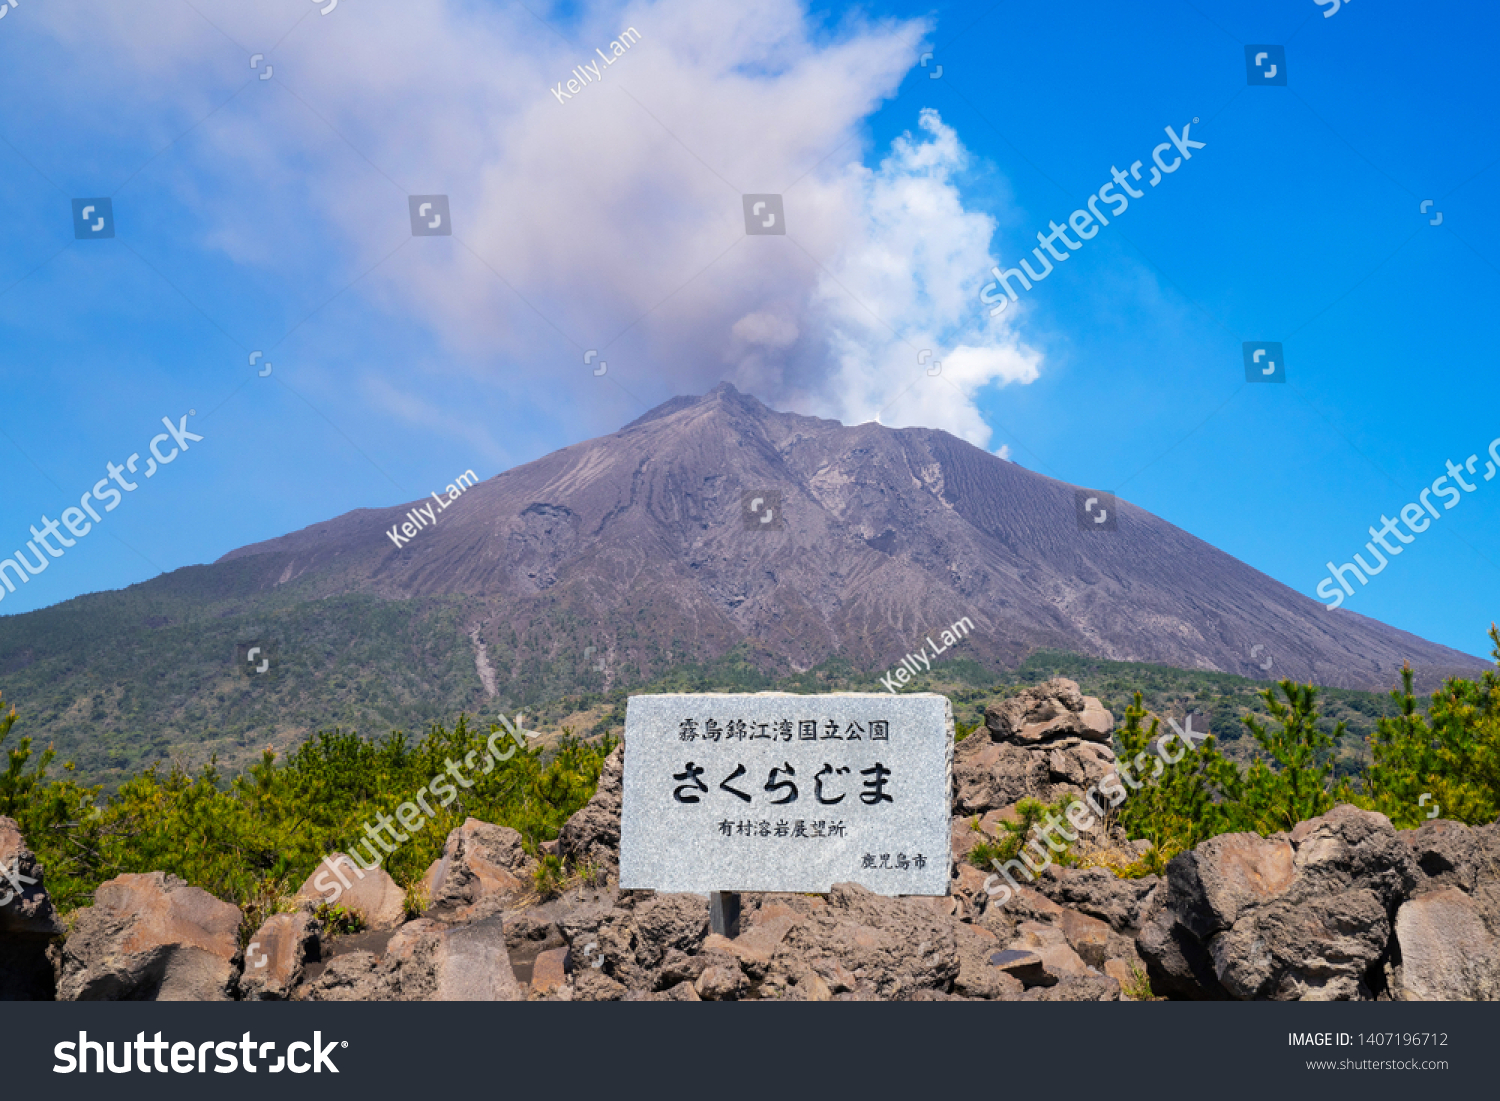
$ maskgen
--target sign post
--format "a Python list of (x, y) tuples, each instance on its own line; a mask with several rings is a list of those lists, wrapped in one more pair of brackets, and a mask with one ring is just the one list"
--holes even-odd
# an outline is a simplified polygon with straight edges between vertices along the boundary
[(948, 699), (936, 694), (843, 693), (823, 695), (759, 694), (668, 694), (631, 697), (627, 707), (621, 835), (621, 888), (710, 894), (714, 931), (723, 933), (737, 924), (740, 891), (828, 892), (836, 882), (856, 882), (881, 895), (947, 895), (950, 877), (950, 799), (954, 725)]
[(735, 892), (713, 891), (710, 895), (710, 923), (712, 932), (732, 939), (738, 935), (739, 918), (741, 906), (739, 893)]

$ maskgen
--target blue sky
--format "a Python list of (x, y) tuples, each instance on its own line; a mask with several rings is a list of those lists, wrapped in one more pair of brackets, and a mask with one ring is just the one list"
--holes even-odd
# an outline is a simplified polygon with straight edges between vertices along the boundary
[[(1344, 562), (1439, 475), (1500, 437), (1500, 383), (1485, 336), (1500, 278), (1500, 233), (1483, 198), (1500, 179), (1491, 11), (1441, 2), (1415, 10), (1306, 1), (832, 6), (682, 3), (590, 5), (439, 4), (417, 17), (404, 4), (345, 0), (326, 15), (300, 0), (150, 0), (124, 13), (96, 3), (27, 0), (0, 23), (0, 480), (6, 553), (136, 452), (183, 415), (202, 437), (0, 607), (8, 615), (142, 580), (351, 510), (415, 500), (471, 468), (483, 477), (617, 427), (660, 401), (729, 379), (775, 405), (849, 419), (942, 426), (1050, 476), (1120, 494), (1311, 597), (1330, 560)], [(1478, 483), (1345, 606), (1476, 655), (1500, 606), (1500, 481)], [(1204, 146), (996, 320), (977, 300), (993, 262), (1010, 267), (1102, 185), (1186, 125)], [(785, 193), (788, 238), (743, 236), (738, 192)], [(629, 25), (642, 39), (564, 104), (548, 91)], [(454, 236), (412, 237), (406, 195), (450, 194)], [(1242, 344), (1282, 342), (1287, 383), (1246, 385)], [(115, 237), (75, 240), (72, 199), (109, 196)], [(1284, 46), (1287, 86), (1249, 86), (1245, 45)], [(930, 381), (912, 351), (928, 346), (949, 357), (946, 377)], [(599, 347), (609, 371), (597, 378), (583, 353)]]

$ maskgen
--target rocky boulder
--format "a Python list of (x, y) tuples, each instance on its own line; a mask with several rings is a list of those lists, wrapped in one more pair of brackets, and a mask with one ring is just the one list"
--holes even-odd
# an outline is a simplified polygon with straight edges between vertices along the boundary
[(441, 857), (427, 870), (424, 883), (429, 905), (426, 915), (445, 922), (471, 921), (494, 914), (508, 902), (526, 893), (537, 862), (523, 851), (521, 834), (513, 829), (489, 824), (470, 818), (448, 834)]
[(316, 1001), (396, 1001), (389, 975), (382, 967), (380, 956), (374, 952), (361, 950), (335, 956), (316, 977), (298, 987), (294, 995), (295, 1000)]
[(707, 897), (693, 894), (660, 894), (625, 892), (614, 907), (586, 906), (559, 918), (558, 925), (569, 944), (569, 953), (578, 978), (584, 978), (583, 971), (594, 971), (625, 988), (650, 992), (662, 989), (688, 976), (662, 974), (671, 954), (696, 955), (709, 933), (709, 910)]
[(1218, 835), (1189, 853), (1185, 853), (1170, 865), (1168, 904), (1184, 926), (1202, 941), (1230, 927), (1247, 911), (1282, 894), (1295, 878), (1293, 845), (1282, 835), (1267, 839), (1251, 832)]
[(800, 986), (807, 969), (819, 974), (836, 995), (851, 994), (890, 1000), (910, 999), (923, 990), (948, 992), (960, 973), (956, 922), (924, 899), (881, 897), (854, 883), (835, 884), (823, 906), (809, 906), (777, 945), (765, 979), (774, 987)]
[(1055, 678), (986, 708), (985, 724), (994, 740), (1021, 745), (1059, 744), (1076, 740), (1108, 745), (1114, 725), (1113, 717), (1097, 698), (1083, 696), (1076, 682), (1065, 678)]
[(324, 971), (298, 991), (298, 999), (312, 1001), (521, 1001), (526, 996), (516, 979), (508, 955), (502, 916), (495, 915), (471, 924), (451, 925), (422, 917), (399, 928), (381, 953), (358, 951), (335, 957)]
[(757, 922), (732, 939), (713, 933), (704, 942), (704, 950), (720, 949), (735, 957), (748, 976), (760, 980), (768, 971), (780, 944), (791, 930), (802, 921), (802, 916), (786, 906), (770, 906), (757, 911)]
[(1165, 889), (1161, 879), (1155, 875), (1123, 880), (1104, 868), (1079, 868), (1063, 867), (1053, 864), (1036, 879), (1035, 888), (1059, 905), (1105, 922), (1118, 933), (1134, 935), (1145, 922), (1155, 893)]
[(1156, 989), (1183, 997), (1288, 1000), (1337, 1000), (1371, 998), (1384, 983), (1382, 968), (1389, 949), (1396, 911), (1421, 875), (1412, 851), (1385, 817), (1342, 804), (1321, 817), (1300, 823), (1292, 832), (1264, 838), (1251, 834), (1222, 834), (1175, 858), (1168, 867), (1168, 888), (1159, 909), (1139, 935), (1138, 944)]
[(444, 1001), (521, 1001), (525, 997), (513, 973), (506, 946), (502, 917), (495, 915), (474, 923), (450, 927), (434, 926), (412, 935), (409, 948), (388, 954), (397, 960), (399, 968), (398, 983), (403, 1000)]
[(1040, 986), (1027, 989), (1018, 1000), (1029, 1001), (1070, 1002), (1097, 1001), (1121, 1001), (1121, 985), (1110, 975), (1089, 973), (1081, 975), (1072, 975), (1051, 986)]
[(983, 814), (989, 811), (1009, 807), (1025, 798), (1045, 798), (1051, 791), (1050, 755), (1019, 746), (992, 741), (981, 729), (972, 733), (955, 747), (953, 772), (956, 794), (956, 809), (963, 815)]
[(230, 1001), (238, 953), (237, 932), (242, 919), (240, 910), (170, 874), (125, 874), (98, 887), (93, 906), (79, 912), (75, 928), (64, 944), (58, 990), (59, 1000), (107, 1000)]
[[(1007, 946), (1006, 954), (1013, 961), (1026, 954), (1034, 955), (1036, 962), (1034, 974), (1022, 979), (1027, 985), (1051, 986), (1068, 979), (1088, 976), (1095, 973), (1069, 943), (1063, 930), (1051, 925), (1038, 922), (1022, 922), (1017, 929), (1017, 937)], [(1016, 967), (1012, 966), (1012, 973), (1017, 973)]]
[(272, 915), (254, 935), (244, 954), (243, 971), (239, 980), (240, 997), (244, 1000), (287, 1000), (302, 977), (305, 963), (317, 953), (319, 944), (319, 931), (311, 914), (305, 912)]
[(624, 747), (623, 742), (613, 750), (604, 762), (595, 795), (563, 825), (557, 847), (559, 855), (576, 866), (586, 866), (596, 869), (603, 877), (618, 879), (621, 810), (623, 794), (623, 759)]
[(1076, 682), (1058, 677), (986, 709), (984, 726), (959, 742), (955, 750), (954, 773), (957, 814), (980, 814), (1009, 806), (1023, 798), (1036, 798), (1051, 803), (1066, 793), (1082, 796), (1115, 768), (1111, 740), (1113, 717), (1096, 698), (1082, 696)]
[(45, 888), (43, 869), (25, 842), (17, 823), (8, 817), (0, 816), (0, 1000), (49, 1000), (53, 998), (55, 985), (53, 967), (47, 956), (49, 942), (64, 931)]
[[(1022, 980), (1011, 973), (1009, 968), (1000, 966), (994, 962), (997, 954), (1001, 953), (1003, 946), (995, 934), (984, 928), (960, 922), (955, 928), (959, 962), (959, 972), (954, 981), (953, 992), (965, 997), (992, 1000), (1011, 1000), (1019, 996), (1024, 988)], [(1034, 963), (1039, 967), (1041, 959), (1033, 956)]]
[(1500, 824), (1473, 828), (1453, 821), (1433, 820), (1401, 835), (1416, 859), (1420, 877), (1412, 896), (1400, 905), (1395, 921), (1396, 950), (1388, 970), (1391, 996), (1401, 1000), (1500, 1000)]
[(360, 915), (369, 929), (378, 931), (393, 929), (401, 925), (406, 916), (405, 891), (380, 867), (362, 868), (345, 854), (333, 853), (324, 859), (303, 884), (295, 896), (296, 900), (314, 905), (324, 904), (341, 906)]
[[(1472, 894), (1479, 882), (1481, 869), (1487, 862), (1486, 841), (1492, 836), (1500, 839), (1500, 831), (1493, 826), (1474, 829), (1458, 822), (1439, 819), (1425, 822), (1418, 829), (1402, 832), (1402, 838), (1412, 850), (1422, 874), (1422, 883), (1416, 890), (1421, 891), (1451, 886)], [(1490, 876), (1500, 875), (1499, 867)]]
[(1418, 896), (1402, 904), (1396, 915), (1395, 931), (1400, 951), (1399, 969), (1394, 970), (1393, 995), (1401, 1000), (1444, 1001), (1500, 1000), (1500, 930), (1486, 924), (1480, 903), (1457, 887), (1443, 887)]
[(569, 969), (568, 949), (564, 948), (547, 949), (537, 955), (534, 962), (530, 990), (533, 997), (545, 996), (553, 993), (565, 984)]

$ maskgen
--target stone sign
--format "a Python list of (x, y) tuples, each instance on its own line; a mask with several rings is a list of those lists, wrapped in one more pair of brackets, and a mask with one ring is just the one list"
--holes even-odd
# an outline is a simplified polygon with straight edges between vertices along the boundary
[(954, 729), (950, 701), (938, 694), (843, 693), (827, 695), (759, 694), (672, 694), (632, 696), (627, 706), (621, 829), (620, 887), (676, 892), (745, 891), (828, 892), (836, 882), (856, 882), (881, 895), (947, 895), (950, 877), (950, 792)]

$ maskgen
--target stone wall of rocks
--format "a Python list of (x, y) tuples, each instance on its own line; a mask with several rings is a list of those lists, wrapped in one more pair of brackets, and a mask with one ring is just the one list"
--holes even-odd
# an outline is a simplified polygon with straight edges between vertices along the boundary
[(596, 796), (566, 824), (553, 851), (606, 880), (543, 902), (530, 891), (534, 866), (516, 831), (471, 819), (453, 831), (424, 881), (430, 908), (408, 921), (401, 889), (379, 867), (361, 872), (339, 853), (328, 864), (350, 882), (338, 902), (363, 914), (369, 929), (354, 936), (325, 938), (313, 912), (334, 894), (321, 866), (292, 900), (293, 911), (271, 916), (241, 950), (241, 911), (164, 873), (122, 876), (103, 885), (64, 943), (37, 864), (13, 822), (0, 817), (0, 859), (39, 882), (0, 909), (0, 998), (259, 1000), (1116, 1000), (1144, 994), (1146, 977), (1158, 996), (1199, 1000), (1494, 999), (1500, 996), (1500, 825), (1472, 828), (1445, 820), (1398, 832), (1385, 817), (1343, 805), (1282, 835), (1223, 835), (1173, 859), (1164, 878), (1121, 879), (1103, 868), (1047, 868), (1005, 896), (988, 890), (999, 882), (961, 859), (1027, 797), (1053, 802), (1064, 793), (1083, 794), (1113, 770), (1112, 716), (1071, 681), (1057, 679), (988, 708), (985, 724), (956, 747), (952, 835), (956, 860), (951, 894), (940, 898), (886, 898), (846, 883), (824, 896), (747, 894), (734, 936), (712, 934), (706, 897), (617, 890), (622, 750), (608, 759)]

